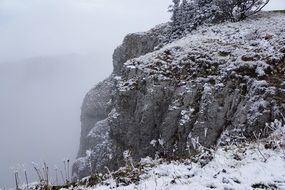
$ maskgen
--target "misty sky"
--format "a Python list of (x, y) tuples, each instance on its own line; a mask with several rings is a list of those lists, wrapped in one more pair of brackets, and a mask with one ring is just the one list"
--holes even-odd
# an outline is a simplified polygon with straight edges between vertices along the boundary
[(96, 52), (110, 57), (113, 50), (121, 41), (125, 33), (145, 30), (168, 19), (167, 9), (169, 2), (168, 0), (105, 0), (0, 0), (0, 61), (8, 61), (37, 56), (72, 53), (80, 53), (84, 54)]
[[(13, 185), (13, 176), (10, 168), (21, 163), (28, 165), (33, 161), (46, 161), (51, 164), (60, 164), (64, 157), (74, 157), (78, 148), (80, 128), (80, 106), (85, 93), (99, 81), (108, 76), (112, 69), (112, 53), (114, 48), (120, 44), (125, 34), (138, 31), (144, 31), (156, 25), (169, 20), (167, 8), (172, 0), (0, 0), (0, 64), (0, 126), (0, 187)], [(266, 9), (285, 9), (285, 0), (272, 0)]]
[(41, 162), (45, 161), (52, 167), (62, 165), (62, 159), (66, 157), (74, 158), (78, 150), (80, 130), (80, 107), (85, 94), (95, 84), (109, 75), (112, 70), (112, 55), (114, 48), (120, 44), (124, 36), (129, 32), (144, 31), (162, 22), (166, 22), (169, 16), (167, 12), (168, 3), (164, 0), (148, 0), (144, 1), (134, 0), (43, 0), (0, 0), (0, 64), (0, 127), (0, 188), (6, 186), (14, 186), (12, 167), (18, 168), (21, 173), (23, 168), (18, 165), (23, 163), (28, 172), (30, 180), (36, 180), (31, 162)]

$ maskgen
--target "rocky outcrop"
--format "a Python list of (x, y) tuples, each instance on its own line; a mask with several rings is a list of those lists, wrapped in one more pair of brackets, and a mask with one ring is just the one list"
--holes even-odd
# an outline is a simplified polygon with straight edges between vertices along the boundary
[(106, 167), (113, 171), (126, 163), (130, 156), (135, 162), (146, 156), (165, 156), (171, 158), (192, 156), (198, 146), (210, 147), (254, 139), (260, 136), (267, 136), (271, 130), (270, 123), (276, 120), (284, 122), (285, 108), (285, 48), (285, 15), (277, 13), (264, 13), (244, 22), (223, 24), (210, 27), (203, 27), (182, 39), (173, 42), (154, 51), (157, 41), (150, 33), (128, 35), (121, 46), (114, 52), (114, 72), (108, 79), (99, 84), (87, 94), (83, 103), (81, 120), (82, 124), (81, 143), (78, 158), (73, 167), (74, 174), (79, 178), (89, 175), (94, 172), (107, 172)]
[(160, 44), (165, 41), (168, 36), (167, 34), (168, 34), (170, 29), (170, 25), (168, 23), (159, 25), (152, 29), (146, 32), (128, 34), (124, 39), (122, 44), (117, 48), (115, 50), (113, 54), (113, 62), (114, 72), (115, 74), (119, 74), (123, 65), (127, 60), (141, 56), (158, 49), (161, 47)]

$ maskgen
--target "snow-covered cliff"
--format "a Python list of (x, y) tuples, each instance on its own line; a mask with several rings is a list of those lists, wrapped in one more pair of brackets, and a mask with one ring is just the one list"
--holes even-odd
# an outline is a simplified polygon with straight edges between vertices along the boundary
[(161, 25), (147, 32), (128, 35), (121, 46), (116, 49), (113, 57), (114, 71), (109, 78), (100, 83), (87, 94), (82, 105), (81, 124), (81, 142), (77, 160), (73, 167), (73, 173), (78, 179), (99, 172), (105, 173), (109, 170), (116, 170), (128, 162), (134, 163), (148, 156), (153, 158), (160, 157), (169, 159), (188, 158), (197, 154), (198, 147), (209, 149), (216, 147), (220, 147), (266, 137), (274, 130), (269, 124), (275, 121), (284, 122), (285, 104), (285, 14), (279, 13), (262, 13), (245, 21), (236, 23), (227, 23), (211, 26), (204, 26), (181, 39), (163, 46), (159, 45), (168, 29), (168, 24)]

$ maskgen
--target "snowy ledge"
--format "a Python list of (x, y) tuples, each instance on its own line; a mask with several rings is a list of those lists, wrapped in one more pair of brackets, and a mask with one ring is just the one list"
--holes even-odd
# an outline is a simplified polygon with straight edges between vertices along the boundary
[[(111, 189), (122, 190), (151, 190), (155, 189), (160, 190), (170, 190), (175, 189), (184, 190), (223, 189), (245, 190), (250, 189), (285, 189), (285, 129), (283, 126), (269, 137), (270, 138), (258, 140), (254, 142), (237, 145), (227, 146), (221, 147), (216, 150), (212, 150), (211, 155), (207, 154), (199, 154), (194, 158), (190, 160), (168, 161), (161, 159), (152, 160), (151, 158), (142, 159), (139, 167), (133, 167), (131, 164), (105, 176), (98, 176), (91, 178), (87, 178), (80, 182), (83, 186), (79, 187), (70, 187), (69, 190), (107, 190)], [(91, 187), (87, 187), (94, 181), (99, 183)], [(206, 165), (203, 164), (206, 159), (210, 159)]]

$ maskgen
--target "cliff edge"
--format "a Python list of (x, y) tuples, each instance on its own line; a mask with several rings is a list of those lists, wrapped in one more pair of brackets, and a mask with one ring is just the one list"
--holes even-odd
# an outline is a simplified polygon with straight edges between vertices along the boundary
[(244, 21), (235, 23), (224, 23), (208, 27), (202, 26), (183, 38), (165, 45), (161, 45), (169, 29), (169, 24), (163, 24), (145, 33), (130, 34), (124, 39), (123, 44), (116, 49), (113, 56), (114, 71), (109, 77), (88, 92), (83, 102), (81, 117), (81, 137), (78, 158), (73, 166), (73, 173), (76, 178), (81, 178), (99, 172), (104, 173), (108, 170), (115, 170), (124, 165), (127, 159), (131, 157), (134, 162), (146, 157), (187, 158), (195, 154), (198, 146), (209, 148), (247, 141), (258, 138), (267, 137), (274, 130), (270, 124), (278, 121), (284, 123), (285, 103), (285, 14), (279, 13), (263, 12)]

